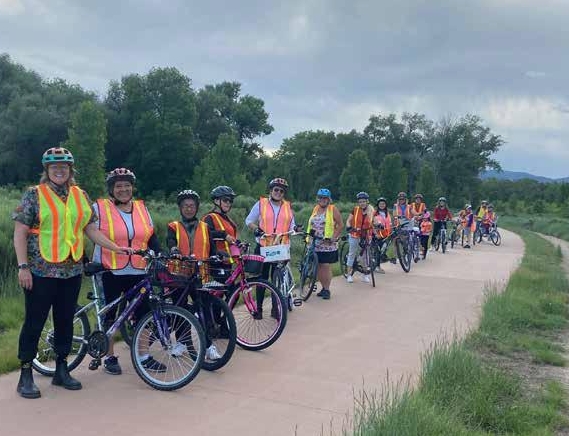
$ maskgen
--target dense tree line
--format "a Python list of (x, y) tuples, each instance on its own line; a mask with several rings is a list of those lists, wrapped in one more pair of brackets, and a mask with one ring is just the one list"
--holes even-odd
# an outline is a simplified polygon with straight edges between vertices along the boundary
[[(345, 133), (317, 131), (302, 131), (285, 140), (271, 156), (261, 146), (262, 137), (274, 131), (262, 99), (242, 94), (239, 82), (225, 82), (194, 89), (190, 78), (174, 68), (154, 68), (145, 75), (131, 74), (111, 82), (104, 99), (60, 79), (48, 80), (14, 62), (5, 54), (0, 56), (0, 185), (35, 183), (41, 170), (39, 155), (48, 147), (62, 144), (71, 149), (77, 156), (79, 179), (93, 195), (100, 194), (104, 171), (119, 166), (131, 167), (137, 173), (139, 194), (164, 198), (189, 185), (205, 194), (213, 185), (223, 183), (231, 185), (241, 194), (258, 195), (265, 191), (267, 180), (274, 176), (286, 177), (291, 185), (290, 197), (299, 200), (311, 200), (318, 187), (327, 186), (335, 196), (350, 201), (359, 190), (368, 190), (372, 196), (384, 195), (392, 200), (398, 191), (422, 192), (431, 205), (442, 194), (454, 205), (487, 197), (508, 201), (499, 182), (481, 182), (478, 173), (487, 168), (500, 168), (492, 156), (503, 143), (502, 138), (489, 130), (478, 116), (470, 115), (433, 122), (420, 114), (372, 114), (364, 130)], [(546, 201), (560, 201), (567, 198), (564, 188), (547, 188), (553, 190)], [(511, 194), (522, 200), (535, 195), (535, 190), (524, 193), (512, 187)]]

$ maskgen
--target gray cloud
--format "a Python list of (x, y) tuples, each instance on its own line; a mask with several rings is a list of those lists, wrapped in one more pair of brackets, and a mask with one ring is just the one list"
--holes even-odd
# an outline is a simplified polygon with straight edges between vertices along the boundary
[(174, 65), (191, 77), (195, 87), (224, 80), (240, 80), (245, 92), (264, 98), (276, 132), (264, 139), (266, 147), (277, 147), (283, 138), (301, 130), (319, 128), (340, 131), (364, 127), (371, 112), (419, 111), (436, 120), (448, 114), (477, 113), (509, 143), (498, 155), (506, 168), (565, 176), (569, 132), (566, 78), (569, 74), (569, 62), (564, 54), (569, 36), (569, 2), (562, 0), (480, 0), (476, 2), (459, 2), (455, 0), (357, 1), (292, 0), (275, 6), (257, 0), (237, 2), (215, 1), (210, 2), (141, 0), (136, 1), (0, 0), (0, 50), (10, 53), (15, 60), (49, 77), (59, 76), (104, 94), (109, 81), (131, 72), (144, 73), (154, 66)]

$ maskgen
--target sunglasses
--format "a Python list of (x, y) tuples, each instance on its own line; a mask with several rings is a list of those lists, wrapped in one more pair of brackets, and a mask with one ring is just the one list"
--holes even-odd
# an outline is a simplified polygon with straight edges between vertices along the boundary
[(285, 191), (284, 189), (278, 188), (273, 188), (273, 192), (282, 193), (286, 192)]
[(232, 204), (235, 201), (231, 198), (221, 198), (220, 201), (226, 203)]

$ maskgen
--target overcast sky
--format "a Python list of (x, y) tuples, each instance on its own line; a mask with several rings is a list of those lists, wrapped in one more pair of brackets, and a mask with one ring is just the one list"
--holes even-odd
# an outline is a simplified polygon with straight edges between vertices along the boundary
[(339, 131), (363, 130), (371, 114), (420, 112), (435, 120), (448, 115), (477, 114), (508, 142), (496, 156), (505, 169), (556, 177), (569, 177), (569, 0), (388, 0), (356, 1), (290, 0), (282, 2), (231, 0), (200, 2), (185, 0), (0, 0), (0, 52), (8, 52), (13, 60), (48, 77), (61, 77), (104, 95), (109, 81), (134, 72), (144, 74), (154, 66), (175, 66), (189, 76), (196, 88), (226, 80), (242, 82), (243, 91), (263, 99), (275, 132), (262, 140), (265, 148), (277, 148), (283, 139), (303, 130), (319, 129)]

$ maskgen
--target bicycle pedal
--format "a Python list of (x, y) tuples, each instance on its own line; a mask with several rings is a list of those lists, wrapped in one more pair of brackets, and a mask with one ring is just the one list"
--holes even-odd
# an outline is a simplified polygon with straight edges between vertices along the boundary
[(293, 301), (293, 305), (297, 307), (298, 307), (302, 306), (303, 302), (303, 300), (299, 298), (295, 298)]
[(92, 359), (90, 363), (89, 364), (88, 369), (93, 371), (98, 369), (100, 367), (101, 363), (101, 359)]

